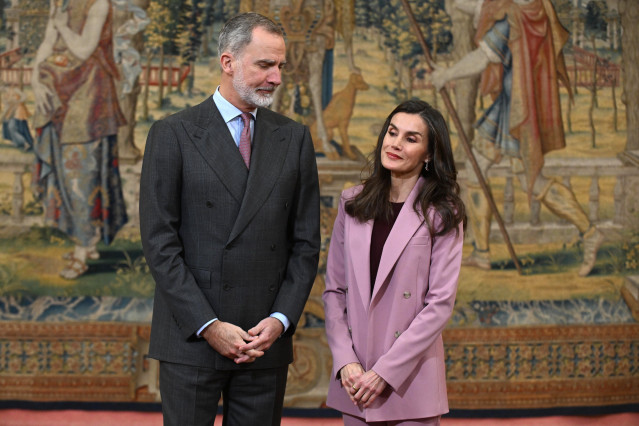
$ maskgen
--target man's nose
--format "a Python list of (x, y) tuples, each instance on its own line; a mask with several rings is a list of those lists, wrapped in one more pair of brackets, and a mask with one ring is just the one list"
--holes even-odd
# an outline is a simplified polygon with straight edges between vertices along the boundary
[(280, 85), (282, 80), (281, 77), (282, 72), (280, 68), (274, 67), (274, 69), (269, 73), (268, 78), (268, 82), (271, 84), (279, 86)]

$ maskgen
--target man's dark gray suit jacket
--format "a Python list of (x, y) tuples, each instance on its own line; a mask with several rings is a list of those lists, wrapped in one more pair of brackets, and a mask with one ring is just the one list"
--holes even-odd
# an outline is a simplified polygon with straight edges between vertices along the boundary
[[(316, 276), (320, 241), (319, 230), (319, 188), (315, 155), (307, 127), (266, 109), (259, 108), (255, 122), (250, 172), (246, 168), (238, 149), (211, 96), (201, 104), (155, 122), (149, 132), (143, 162), (140, 192), (140, 226), (144, 254), (156, 284), (149, 356), (163, 361), (225, 370), (243, 368), (272, 368), (286, 365), (293, 361), (292, 336)], [(254, 363), (238, 365), (214, 351), (204, 339), (196, 336), (197, 330), (214, 317), (247, 330), (274, 312), (281, 312), (291, 321), (291, 327)]]

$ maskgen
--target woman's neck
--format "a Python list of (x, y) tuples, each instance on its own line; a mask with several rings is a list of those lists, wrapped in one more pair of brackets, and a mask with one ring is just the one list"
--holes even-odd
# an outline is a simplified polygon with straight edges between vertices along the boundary
[(416, 183), (420, 175), (418, 175), (405, 178), (400, 178), (391, 176), (391, 185), (389, 197), (389, 201), (395, 203), (401, 203), (405, 202)]

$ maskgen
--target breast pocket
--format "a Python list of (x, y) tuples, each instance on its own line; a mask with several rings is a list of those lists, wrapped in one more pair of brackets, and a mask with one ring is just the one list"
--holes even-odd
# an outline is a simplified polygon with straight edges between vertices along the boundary
[(428, 265), (431, 253), (431, 249), (432, 241), (430, 237), (421, 235), (423, 236), (414, 236), (407, 244), (398, 262), (397, 268), (399, 268), (401, 263), (401, 270), (406, 272), (413, 271), (416, 280), (420, 270), (424, 269), (425, 266)]
[(431, 242), (431, 238), (427, 236), (415, 236), (409, 241), (408, 245), (425, 246), (430, 246)]

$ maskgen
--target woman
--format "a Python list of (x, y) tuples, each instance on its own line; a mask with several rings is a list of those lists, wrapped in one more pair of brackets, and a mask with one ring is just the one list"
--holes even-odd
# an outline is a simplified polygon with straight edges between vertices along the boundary
[(371, 166), (371, 175), (362, 185), (343, 191), (334, 228), (327, 262), (326, 289), (323, 295), (326, 314), (326, 331), (333, 358), (333, 372), (326, 404), (343, 412), (345, 425), (437, 425), (441, 415), (448, 411), (442, 333), (453, 309), (461, 261), (465, 210), (459, 195), (456, 173), (448, 131), (443, 116), (424, 101), (410, 100), (398, 105), (387, 119), (379, 136)]
[(45, 222), (66, 233), (75, 244), (74, 251), (64, 254), (65, 264), (59, 275), (68, 280), (76, 279), (88, 271), (87, 260), (100, 258), (97, 246), (99, 240), (109, 245), (128, 220), (119, 170), (117, 136), (118, 128), (126, 123), (119, 105), (115, 80), (119, 75), (113, 52), (113, 8), (110, 0), (50, 0), (51, 9), (43, 40), (36, 53), (31, 81), (35, 99), (34, 125), (37, 135), (35, 146), (36, 166), (34, 181), (45, 210)]

